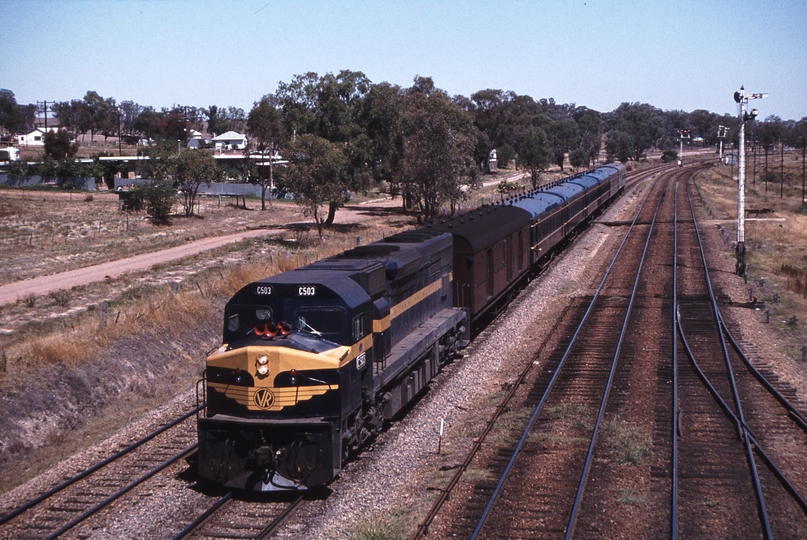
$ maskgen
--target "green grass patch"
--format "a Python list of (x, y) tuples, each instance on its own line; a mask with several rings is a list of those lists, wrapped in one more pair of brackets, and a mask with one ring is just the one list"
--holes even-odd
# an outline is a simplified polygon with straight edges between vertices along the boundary
[(641, 465), (644, 458), (649, 456), (653, 453), (650, 448), (651, 444), (650, 438), (637, 426), (632, 425), (620, 419), (614, 419), (603, 424), (603, 433), (605, 437), (605, 443), (610, 449), (619, 464), (633, 465), (637, 466)]
[(646, 499), (637, 492), (632, 488), (625, 488), (619, 490), (620, 495), (617, 501), (619, 505), (636, 506), (645, 506), (647, 503)]
[(397, 523), (385, 523), (367, 522), (358, 525), (353, 536), (353, 540), (403, 540), (407, 538), (402, 531), (402, 526)]

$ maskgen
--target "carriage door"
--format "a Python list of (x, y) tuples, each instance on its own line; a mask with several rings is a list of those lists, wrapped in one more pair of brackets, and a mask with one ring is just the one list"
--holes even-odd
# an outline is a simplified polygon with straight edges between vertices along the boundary
[(493, 296), (494, 288), (494, 265), (493, 248), (487, 249), (487, 297), (489, 298)]
[(512, 238), (508, 237), (505, 240), (505, 244), (504, 248), (506, 261), (506, 269), (507, 283), (509, 284), (513, 279), (513, 245)]

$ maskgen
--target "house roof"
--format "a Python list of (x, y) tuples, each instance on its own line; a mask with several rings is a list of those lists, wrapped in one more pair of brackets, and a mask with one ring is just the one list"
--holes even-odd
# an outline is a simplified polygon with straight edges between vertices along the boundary
[(245, 135), (233, 131), (229, 131), (217, 136), (212, 139), (213, 141), (236, 140), (242, 140), (247, 139)]

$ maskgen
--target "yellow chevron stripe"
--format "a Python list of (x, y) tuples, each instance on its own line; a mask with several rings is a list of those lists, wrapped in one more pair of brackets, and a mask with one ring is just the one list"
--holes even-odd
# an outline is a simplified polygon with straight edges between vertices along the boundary
[[(231, 385), (220, 383), (208, 382), (208, 390), (220, 393), (253, 411), (278, 411), (301, 402), (310, 400), (313, 396), (322, 395), (331, 390), (335, 391), (339, 389), (339, 384), (325, 385), (282, 387), (251, 387)], [(259, 407), (256, 403), (255, 394), (262, 390), (268, 390), (272, 397), (270, 407)]]

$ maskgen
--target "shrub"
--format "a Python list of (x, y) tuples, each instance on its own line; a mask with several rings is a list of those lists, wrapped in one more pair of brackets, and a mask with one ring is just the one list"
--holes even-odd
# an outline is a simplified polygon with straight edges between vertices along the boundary
[(589, 165), (589, 159), (588, 155), (583, 149), (577, 149), (572, 151), (569, 155), (569, 159), (570, 165), (576, 169)]
[(154, 181), (152, 182), (138, 185), (132, 191), (132, 197), (144, 201), (147, 214), (152, 222), (157, 225), (164, 224), (170, 224), (170, 218), (176, 199), (176, 192), (170, 181)]
[(63, 290), (50, 292), (49, 296), (54, 300), (54, 302), (57, 306), (64, 307), (68, 306), (70, 302), (70, 295), (69, 291)]
[(353, 539), (358, 540), (402, 540), (407, 537), (401, 533), (399, 526), (392, 524), (365, 523), (358, 526)]
[(678, 160), (678, 151), (671, 149), (667, 149), (669, 150), (665, 150), (661, 158), (663, 163), (672, 163)]

